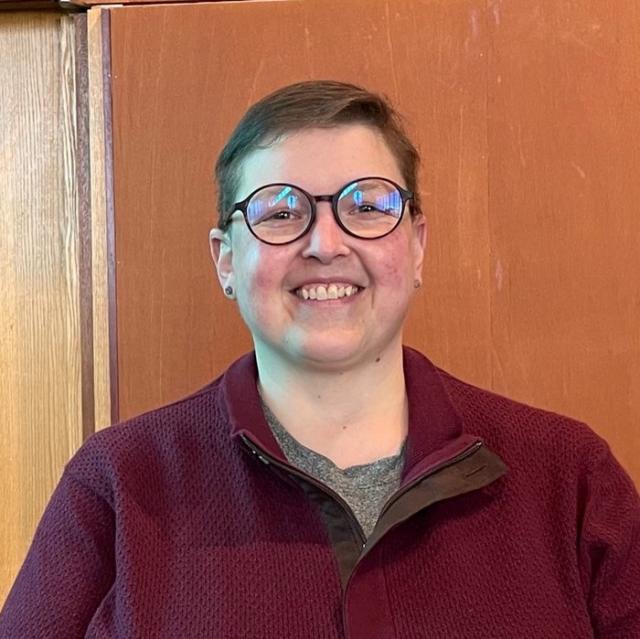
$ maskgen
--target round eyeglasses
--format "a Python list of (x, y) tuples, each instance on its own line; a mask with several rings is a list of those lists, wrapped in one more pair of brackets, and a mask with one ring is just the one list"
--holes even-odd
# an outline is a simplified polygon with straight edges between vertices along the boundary
[(252, 234), (262, 242), (277, 245), (290, 243), (300, 238), (310, 230), (316, 217), (316, 203), (321, 202), (330, 202), (336, 222), (345, 233), (361, 239), (378, 239), (392, 232), (402, 220), (406, 202), (412, 198), (414, 194), (388, 179), (379, 177), (365, 177), (349, 182), (332, 195), (313, 195), (294, 185), (285, 183), (268, 184), (255, 190), (245, 199), (234, 204), (231, 212), (241, 211)]

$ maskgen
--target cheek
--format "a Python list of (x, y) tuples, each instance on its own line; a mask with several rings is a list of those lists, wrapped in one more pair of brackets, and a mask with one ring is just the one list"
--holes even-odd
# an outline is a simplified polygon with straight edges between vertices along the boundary
[(272, 302), (277, 290), (282, 287), (283, 269), (276, 255), (274, 255), (273, 247), (253, 241), (246, 243), (238, 254), (240, 256), (234, 263), (234, 268), (240, 303), (248, 308), (255, 306), (254, 313), (267, 303)]
[(413, 279), (411, 244), (406, 237), (400, 235), (387, 245), (377, 261), (377, 267), (379, 275), (379, 279), (384, 283), (392, 286), (399, 292), (405, 289), (413, 286)]
[(269, 297), (267, 293), (268, 285), (268, 271), (261, 268), (262, 262), (259, 250), (250, 247), (246, 249), (234, 263), (234, 267), (237, 290), (237, 300), (238, 308), (243, 319), (252, 334), (262, 334), (265, 329), (265, 322), (268, 318)]
[(275, 281), (274, 272), (268, 269), (256, 269), (254, 272), (253, 282), (252, 280), (254, 294), (259, 294), (261, 290), (266, 292), (272, 290), (276, 283)]

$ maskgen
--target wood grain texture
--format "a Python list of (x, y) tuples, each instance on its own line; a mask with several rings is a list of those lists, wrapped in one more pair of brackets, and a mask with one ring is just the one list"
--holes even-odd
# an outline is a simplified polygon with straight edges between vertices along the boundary
[(38, 521), (66, 462), (82, 442), (81, 329), (79, 308), (78, 219), (75, 164), (76, 140), (73, 24), (71, 18), (53, 13), (0, 14), (0, 188), (0, 352), (0, 487), (3, 515), (0, 521), (0, 601), (4, 599), (25, 554)]
[(208, 255), (205, 235), (215, 216), (211, 171), (215, 157), (238, 118), (251, 103), (274, 88), (296, 80), (327, 77), (352, 81), (386, 93), (407, 117), (410, 130), (421, 149), (425, 164), (421, 176), (429, 233), (425, 280), (407, 324), (407, 341), (428, 353), (437, 363), (475, 384), (588, 421), (607, 441), (640, 484), (640, 386), (638, 259), (639, 248), (638, 180), (633, 178), (639, 151), (640, 34), (636, 0), (558, 4), (555, 0), (502, 2), (336, 1), (308, 0), (111, 8), (112, 24), (114, 159), (120, 397), (122, 418), (175, 399), (205, 383), (250, 344), (234, 307), (219, 294)]
[(208, 381), (252, 345), (234, 306), (221, 296), (208, 252), (207, 234), (216, 217), (212, 170), (218, 152), (243, 111), (260, 96), (286, 83), (309, 78), (334, 78), (358, 83), (387, 94), (405, 115), (424, 156), (424, 199), (429, 219), (431, 239), (424, 291), (420, 293), (409, 325), (408, 340), (480, 384), (490, 382), (489, 260), (486, 200), (485, 46), (477, 26), (483, 4), (474, 0), (452, 3), (393, 2), (357, 0), (347, 3), (326, 0), (321, 2), (267, 2), (111, 9), (112, 70), (117, 278), (120, 418), (124, 418), (182, 396)]
[(492, 3), (489, 11), (492, 47), (489, 68), (490, 223), (492, 288), (493, 389), (516, 398), (585, 420), (603, 435), (640, 486), (640, 209), (640, 181), (637, 169), (640, 164), (640, 5), (634, 1), (562, 3), (514, 1)]
[[(427, 253), (424, 266), (424, 285), (414, 302), (405, 327), (405, 342), (428, 354), (433, 360), (473, 383), (487, 388), (491, 381), (490, 277), (487, 184), (487, 150), (486, 55), (488, 44), (483, 2), (441, 2), (426, 4), (408, 1), (404, 23), (397, 24), (394, 40), (396, 54), (392, 59), (400, 85), (406, 88), (398, 98), (391, 96), (401, 113), (406, 113), (413, 124), (411, 134), (418, 144), (423, 162), (420, 182), (428, 228)], [(377, 73), (374, 65), (369, 74)]]
[(110, 304), (110, 278), (112, 274), (113, 260), (109, 250), (109, 200), (107, 193), (110, 183), (105, 172), (111, 170), (107, 158), (110, 139), (106, 140), (107, 129), (105, 125), (105, 100), (110, 99), (110, 95), (105, 95), (104, 86), (103, 23), (106, 15), (101, 8), (88, 10), (87, 18), (88, 74), (89, 141), (91, 174), (91, 236), (92, 294), (93, 364), (93, 381), (95, 428), (99, 429), (111, 424), (114, 420), (111, 403), (111, 348), (115, 346), (110, 337), (110, 313), (115, 312), (115, 305)]

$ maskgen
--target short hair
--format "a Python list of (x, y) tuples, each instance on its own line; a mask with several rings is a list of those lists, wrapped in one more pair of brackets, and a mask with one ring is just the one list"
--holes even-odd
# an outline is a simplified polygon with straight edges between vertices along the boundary
[(336, 81), (320, 81), (314, 80), (292, 84), (281, 88), (266, 96), (249, 108), (235, 128), (216, 162), (215, 177), (218, 188), (218, 226), (224, 230), (231, 216), (242, 176), (242, 163), (253, 151), (266, 148), (288, 134), (311, 128), (328, 128), (351, 124), (364, 124), (376, 129), (382, 136), (395, 158), (408, 189), (414, 193), (411, 210), (413, 216), (421, 212), (419, 196), (417, 192), (417, 176), (420, 159), (419, 153), (407, 135), (399, 115), (385, 97), (368, 91), (355, 85)]

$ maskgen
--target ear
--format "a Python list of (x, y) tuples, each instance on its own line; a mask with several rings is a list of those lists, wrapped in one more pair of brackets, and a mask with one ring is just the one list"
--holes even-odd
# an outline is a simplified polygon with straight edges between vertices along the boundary
[(422, 269), (426, 247), (427, 231), (427, 226), (425, 217), (421, 213), (413, 217), (412, 222), (412, 237), (414, 252), (414, 278), (421, 283), (422, 280)]
[(212, 228), (209, 234), (210, 251), (217, 273), (220, 285), (223, 290), (229, 286), (234, 287), (234, 276), (232, 260), (232, 253), (231, 238), (229, 234), (218, 228)]

